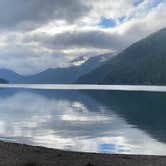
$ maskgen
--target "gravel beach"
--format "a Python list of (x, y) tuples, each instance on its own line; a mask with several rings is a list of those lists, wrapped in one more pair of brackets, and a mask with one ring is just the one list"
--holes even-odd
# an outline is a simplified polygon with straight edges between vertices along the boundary
[(13, 143), (9, 143), (1, 141), (0, 144), (0, 165), (5, 166), (165, 166), (166, 164), (166, 157), (162, 156), (153, 156), (125, 155), (121, 155), (113, 154), (115, 155), (103, 154), (88, 153), (70, 152), (40, 147), (37, 147), (19, 144)]

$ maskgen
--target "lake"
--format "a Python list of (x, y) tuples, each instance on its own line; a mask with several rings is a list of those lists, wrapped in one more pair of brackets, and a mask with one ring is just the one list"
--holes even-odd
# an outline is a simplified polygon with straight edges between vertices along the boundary
[(0, 139), (7, 141), (54, 148), (65, 150), (86, 152), (109, 153), (136, 154), (145, 154), (166, 155), (166, 93), (159, 91), (161, 92), (146, 91), (146, 88), (142, 91), (136, 90), (125, 91), (119, 90), (114, 91), (112, 90), (70, 90), (60, 90), (52, 88), (32, 89), (12, 88), (0, 88)]

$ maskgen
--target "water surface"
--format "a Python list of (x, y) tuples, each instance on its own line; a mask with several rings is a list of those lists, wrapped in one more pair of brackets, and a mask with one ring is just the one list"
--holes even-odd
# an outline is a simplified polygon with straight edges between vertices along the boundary
[(5, 88), (7, 89), (0, 89), (0, 139), (14, 142), (23, 143), (67, 150), (88, 152), (109, 153), (140, 154), (157, 154), (166, 155), (166, 93), (156, 92), (117, 91), (93, 91), (53, 90), (11, 89)]

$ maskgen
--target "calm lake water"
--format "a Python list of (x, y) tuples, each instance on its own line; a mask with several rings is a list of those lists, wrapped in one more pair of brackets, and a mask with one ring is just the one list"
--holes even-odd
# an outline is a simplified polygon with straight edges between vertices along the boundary
[(166, 155), (166, 93), (158, 92), (146, 92), (124, 91), (96, 91), (58, 90), (9, 89), (5, 89), (0, 89), (0, 139), (2, 140), (23, 143), (67, 150), (88, 152), (109, 153), (140, 154), (145, 154)]

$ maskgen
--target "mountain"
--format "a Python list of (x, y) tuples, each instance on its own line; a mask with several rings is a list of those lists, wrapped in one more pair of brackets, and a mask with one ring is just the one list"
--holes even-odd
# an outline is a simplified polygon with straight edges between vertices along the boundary
[(0, 84), (4, 84), (9, 82), (5, 80), (0, 78)]
[(81, 57), (78, 57), (71, 61), (72, 64), (76, 66), (78, 66), (84, 63), (88, 60), (88, 57), (84, 56), (79, 56)]
[(79, 78), (77, 82), (79, 83), (100, 84), (124, 84), (157, 85), (165, 85), (166, 83), (166, 28), (164, 28), (157, 32), (152, 34), (146, 38), (133, 44), (122, 52), (110, 60), (109, 60), (103, 65), (99, 67), (85, 75)]
[(78, 59), (78, 58), (72, 61), (72, 66), (64, 68), (51, 68), (37, 74), (32, 75), (28, 76), (23, 76), (16, 73), (10, 70), (4, 69), (0, 69), (0, 77), (5, 79), (9, 81), (11, 83), (51, 83), (62, 83), (60, 84), (67, 83), (72, 83), (76, 81), (80, 76), (84, 75), (98, 67), (106, 62), (112, 55), (110, 54), (103, 54), (105, 55), (101, 55), (89, 58), (89, 59), (82, 58)]
[(0, 69), (0, 78), (2, 78), (9, 81), (10, 82), (14, 83), (23, 78), (22, 77), (22, 76), (18, 74), (11, 70), (5, 69)]

